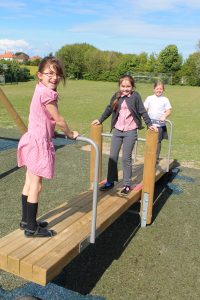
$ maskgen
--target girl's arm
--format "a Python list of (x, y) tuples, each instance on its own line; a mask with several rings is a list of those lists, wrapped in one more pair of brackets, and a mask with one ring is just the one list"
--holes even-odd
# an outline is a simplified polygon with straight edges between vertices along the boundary
[(169, 110), (166, 110), (164, 114), (162, 115), (160, 119), (161, 121), (165, 121), (167, 118), (167, 117), (171, 115), (171, 109), (167, 109)]
[(66, 136), (72, 139), (74, 139), (80, 134), (76, 131), (71, 131), (68, 126), (68, 125), (65, 120), (61, 115), (58, 110), (57, 105), (57, 104), (54, 100), (46, 105), (46, 108), (56, 123), (56, 125), (60, 127), (60, 128), (64, 133)]
[(116, 92), (112, 97), (109, 104), (105, 109), (103, 113), (99, 119), (96, 119), (93, 121), (92, 122), (93, 125), (98, 125), (104, 122), (112, 113), (113, 112), (112, 105), (113, 102), (116, 97)]
[(99, 125), (100, 123), (101, 122), (97, 119), (93, 120), (91, 124), (94, 125)]

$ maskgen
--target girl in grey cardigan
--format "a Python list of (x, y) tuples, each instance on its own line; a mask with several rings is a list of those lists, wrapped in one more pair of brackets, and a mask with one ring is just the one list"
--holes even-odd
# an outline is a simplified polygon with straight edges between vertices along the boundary
[(94, 120), (91, 124), (97, 125), (101, 124), (105, 120), (112, 114), (111, 123), (111, 131), (113, 130), (108, 166), (107, 181), (104, 185), (100, 187), (100, 191), (105, 191), (110, 189), (114, 187), (114, 182), (118, 180), (118, 170), (117, 166), (119, 154), (122, 145), (123, 143), (123, 154), (122, 152), (123, 160), (123, 182), (124, 186), (120, 193), (126, 195), (130, 192), (131, 188), (132, 168), (132, 153), (135, 143), (137, 139), (137, 129), (142, 129), (142, 123), (141, 116), (149, 129), (157, 131), (157, 127), (153, 126), (139, 94), (134, 90), (135, 86), (133, 77), (129, 75), (123, 75), (119, 80), (119, 91), (115, 93), (111, 99), (109, 104), (99, 119)]

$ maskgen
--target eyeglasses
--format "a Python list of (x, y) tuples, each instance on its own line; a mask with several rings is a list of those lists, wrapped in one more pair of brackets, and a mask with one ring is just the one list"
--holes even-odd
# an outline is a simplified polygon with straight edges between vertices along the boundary
[(53, 73), (41, 73), (49, 77), (50, 78), (57, 77), (59, 80), (61, 77), (63, 77), (57, 74), (52, 72)]

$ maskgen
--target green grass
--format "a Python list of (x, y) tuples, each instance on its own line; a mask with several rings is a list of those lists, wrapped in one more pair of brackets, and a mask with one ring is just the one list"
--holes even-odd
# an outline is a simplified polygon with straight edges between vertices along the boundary
[[(177, 299), (175, 300), (199, 299), (200, 295), (199, 277), (200, 271), (199, 257), (200, 237), (198, 222), (199, 207), (200, 179), (199, 170), (180, 166), (178, 175), (167, 185), (165, 181), (156, 184), (156, 194), (158, 198), (154, 208), (152, 225), (144, 229), (138, 229), (138, 216), (128, 212), (124, 214), (96, 239), (95, 244), (88, 247), (67, 266), (62, 272), (61, 280), (57, 279), (57, 284), (68, 289), (84, 294), (100, 295), (109, 300)], [(82, 144), (77, 143), (56, 150), (56, 165), (55, 176), (53, 180), (44, 180), (42, 193), (40, 198), (39, 211), (40, 215), (67, 201), (88, 188), (89, 182), (89, 152), (80, 151)], [(116, 83), (77, 81), (68, 81), (66, 88), (60, 87), (60, 110), (68, 121), (72, 128), (77, 129), (88, 136), (91, 121), (100, 115), (116, 88)], [(173, 108), (172, 120), (174, 125), (172, 156), (180, 161), (193, 160), (197, 164), (200, 160), (197, 152), (199, 147), (197, 118), (199, 114), (200, 88), (167, 86), (166, 95), (170, 98)], [(21, 168), (0, 179), (1, 198), (0, 205), (0, 237), (19, 227), (18, 226), (21, 214), (20, 197), (23, 184), (25, 169)], [(34, 82), (2, 86), (3, 90), (25, 122), (27, 122), (29, 107), (35, 84)], [(23, 285), (26, 281), (18, 277), (0, 270), (0, 288), (10, 290)], [(16, 148), (0, 152), (0, 160), (1, 172), (12, 170), (16, 165)], [(1, 135), (15, 136), (14, 124), (0, 103), (0, 127), (9, 128), (1, 131)], [(138, 85), (137, 89), (141, 94), (143, 98), (152, 93), (152, 85)], [(109, 130), (110, 120), (104, 123), (104, 131)]]
[[(198, 147), (199, 143), (198, 121), (200, 113), (200, 91), (199, 87), (178, 86), (166, 86), (166, 90), (165, 95), (169, 98), (173, 108), (173, 112), (170, 118), (173, 123), (173, 137), (172, 156), (179, 161), (195, 161), (199, 162), (199, 151)], [(61, 83), (59, 87), (60, 98), (59, 109), (68, 122), (71, 128), (77, 130), (82, 134), (89, 135), (90, 124), (92, 120), (99, 117), (110, 99), (112, 94), (117, 90), (117, 83), (84, 81), (68, 81), (64, 88)], [(32, 81), (27, 83), (21, 83), (17, 85), (6, 85), (1, 87), (12, 103), (23, 120), (27, 123), (28, 117), (29, 106), (36, 82)], [(15, 126), (4, 108), (0, 105), (0, 127), (4, 127), (11, 128)], [(137, 90), (141, 95), (143, 100), (152, 93), (152, 85), (148, 84), (137, 84)], [(110, 118), (104, 122), (104, 131), (109, 131), (110, 127)], [(139, 135), (144, 136), (146, 130), (142, 130)], [(168, 144), (163, 143), (164, 152)]]
[(38, 70), (38, 68), (39, 67), (35, 66), (21, 65), (22, 68), (24, 68), (24, 67), (30, 70), (30, 74), (34, 76), (35, 76)]

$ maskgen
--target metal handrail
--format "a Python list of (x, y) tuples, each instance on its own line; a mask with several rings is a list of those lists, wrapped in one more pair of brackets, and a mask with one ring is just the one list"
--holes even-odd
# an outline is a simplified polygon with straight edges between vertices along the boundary
[[(92, 213), (91, 231), (89, 243), (95, 243), (96, 233), (96, 228), (97, 210), (97, 201), (98, 183), (98, 179), (99, 161), (99, 149), (96, 143), (92, 140), (88, 138), (82, 136), (78, 136), (76, 139), (76, 141), (81, 141), (86, 142), (93, 146), (95, 151), (95, 168), (94, 173), (93, 192)], [(67, 139), (67, 138), (64, 134), (60, 133), (56, 133), (54, 137), (58, 137)]]
[(94, 175), (93, 190), (93, 194), (92, 213), (92, 219), (91, 228), (90, 243), (95, 243), (96, 231), (96, 227), (97, 209), (97, 201), (98, 183), (98, 179), (99, 161), (99, 149), (96, 143), (92, 140), (88, 138), (82, 136), (78, 136), (76, 139), (77, 141), (81, 141), (86, 142), (90, 144), (94, 147), (95, 153), (95, 166)]
[[(169, 172), (170, 157), (171, 153), (172, 136), (173, 129), (173, 125), (171, 121), (167, 119), (165, 120), (168, 124), (169, 122), (170, 127), (169, 140), (168, 147), (167, 162), (166, 172)], [(144, 138), (138, 138), (136, 141), (134, 149), (134, 164), (136, 160), (137, 151), (138, 141), (142, 141), (144, 142), (147, 140)]]
[(170, 126), (170, 132), (169, 137), (168, 150), (167, 163), (168, 161), (166, 171), (169, 172), (170, 157), (171, 153), (172, 136), (173, 130), (173, 125), (171, 121), (167, 119), (166, 118), (166, 122), (168, 122)]

